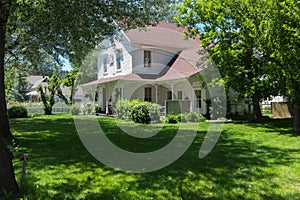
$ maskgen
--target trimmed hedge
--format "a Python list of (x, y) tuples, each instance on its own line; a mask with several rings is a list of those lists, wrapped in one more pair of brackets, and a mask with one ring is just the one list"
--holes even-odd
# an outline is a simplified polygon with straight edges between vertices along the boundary
[(28, 112), (26, 108), (22, 106), (13, 106), (9, 108), (8, 111), (8, 117), (11, 118), (27, 118), (28, 116)]

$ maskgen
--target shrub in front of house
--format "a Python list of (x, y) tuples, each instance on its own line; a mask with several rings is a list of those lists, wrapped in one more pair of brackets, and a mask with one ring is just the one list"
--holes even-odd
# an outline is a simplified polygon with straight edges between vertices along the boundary
[(147, 106), (149, 111), (149, 115), (152, 122), (160, 122), (160, 117), (161, 113), (160, 112), (161, 106), (155, 103), (147, 102), (143, 102), (146, 103)]
[(137, 99), (131, 101), (127, 100), (119, 100), (116, 105), (115, 110), (115, 116), (120, 119), (127, 120), (133, 120), (134, 122), (141, 123), (145, 123), (156, 122), (160, 120), (160, 109), (159, 105), (154, 103), (148, 102), (144, 102)]
[(137, 104), (132, 107), (131, 110), (131, 117), (134, 122), (139, 123), (149, 124), (151, 121), (150, 115), (149, 113), (149, 109), (147, 104), (142, 102), (142, 103)]
[(203, 115), (199, 114), (198, 113), (199, 121), (202, 122), (203, 122), (207, 120)]
[(178, 121), (179, 122), (185, 123), (188, 122), (186, 116), (186, 114), (179, 114), (177, 115)]
[(80, 111), (80, 107), (78, 106), (75, 106), (71, 107), (71, 114), (74, 115), (79, 115)]
[(176, 123), (180, 122), (179, 119), (179, 115), (169, 114), (168, 114), (165, 120), (166, 123), (176, 124)]
[(26, 108), (22, 106), (13, 106), (9, 108), (8, 111), (8, 117), (11, 118), (24, 118), (28, 117), (28, 112)]
[(130, 101), (128, 100), (119, 100), (116, 105), (115, 110), (114, 108), (114, 113), (117, 118), (125, 120), (130, 120), (131, 118), (131, 112)]
[(202, 122), (206, 120), (207, 119), (200, 114), (198, 114), (194, 112), (189, 112), (191, 113), (183, 114), (176, 114), (178, 115), (170, 114), (168, 115), (165, 120), (166, 123), (173, 123), (184, 122), (182, 123), (189, 122)]
[(194, 112), (191, 112), (187, 114), (186, 117), (187, 121), (190, 122), (202, 122), (206, 120), (207, 119), (200, 114), (198, 114)]

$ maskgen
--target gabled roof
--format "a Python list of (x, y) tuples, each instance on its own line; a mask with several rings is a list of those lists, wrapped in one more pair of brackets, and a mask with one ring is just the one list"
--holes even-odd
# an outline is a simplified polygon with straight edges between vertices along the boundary
[(42, 86), (46, 86), (47, 85), (46, 80), (50, 78), (47, 76), (37, 76), (31, 75), (27, 77), (27, 80), (31, 86), (32, 89), (38, 88), (36, 87), (41, 84)]
[(195, 39), (184, 39), (183, 34), (183, 30), (186, 28), (181, 27), (177, 27), (176, 24), (163, 22), (161, 22), (153, 26), (148, 26), (144, 28), (139, 28), (126, 31), (125, 33), (129, 40), (133, 43), (148, 45), (167, 47), (170, 47), (183, 50), (184, 49), (199, 47), (199, 40)]

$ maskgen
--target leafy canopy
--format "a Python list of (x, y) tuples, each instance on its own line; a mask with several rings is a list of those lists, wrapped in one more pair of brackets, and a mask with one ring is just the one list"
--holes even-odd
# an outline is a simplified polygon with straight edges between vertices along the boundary
[(201, 44), (208, 51), (229, 84), (231, 86), (238, 91), (250, 95), (257, 90), (261, 91), (263, 96), (279, 93), (284, 94), (293, 99), (298, 94), (297, 90), (300, 88), (299, 65), (300, 53), (299, 49), (300, 45), (300, 2), (296, 0), (277, 1), (275, 0), (181, 0), (180, 4), (177, 8), (180, 14), (176, 19), (178, 24), (188, 26), (187, 36), (195, 37), (198, 33), (201, 40)]

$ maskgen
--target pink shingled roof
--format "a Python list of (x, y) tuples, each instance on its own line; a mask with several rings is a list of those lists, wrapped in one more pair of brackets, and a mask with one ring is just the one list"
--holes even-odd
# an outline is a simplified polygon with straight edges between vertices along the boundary
[(129, 30), (125, 32), (126, 35), (132, 43), (142, 44), (147, 45), (153, 45), (167, 47), (171, 47), (181, 49), (185, 49), (199, 47), (199, 41), (192, 39), (184, 39), (183, 34), (183, 30), (185, 29), (181, 27), (177, 27), (176, 24), (159, 22), (156, 26), (149, 26), (145, 28), (141, 28)]

